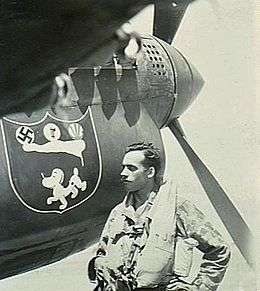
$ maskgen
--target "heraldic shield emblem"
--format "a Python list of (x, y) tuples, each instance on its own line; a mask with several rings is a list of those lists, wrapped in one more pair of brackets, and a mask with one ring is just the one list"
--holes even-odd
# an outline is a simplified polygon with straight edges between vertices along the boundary
[(39, 121), (32, 123), (21, 123), (4, 118), (2, 122), (2, 128), (10, 182), (14, 192), (20, 201), (28, 208), (36, 212), (45, 213), (63, 213), (76, 207), (88, 200), (97, 190), (101, 179), (102, 163), (98, 139), (90, 107), (83, 116), (76, 120), (70, 121), (62, 120), (55, 117), (48, 113)]

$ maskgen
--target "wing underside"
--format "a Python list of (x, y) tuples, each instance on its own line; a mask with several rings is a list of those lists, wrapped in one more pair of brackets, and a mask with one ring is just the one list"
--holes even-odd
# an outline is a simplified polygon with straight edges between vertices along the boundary
[(167, 43), (171, 43), (175, 36), (177, 32), (182, 21), (189, 4), (194, 1), (189, 0), (179, 1), (171, 1), (157, 2), (155, 5), (154, 15), (154, 19), (153, 34), (157, 37), (167, 42)]

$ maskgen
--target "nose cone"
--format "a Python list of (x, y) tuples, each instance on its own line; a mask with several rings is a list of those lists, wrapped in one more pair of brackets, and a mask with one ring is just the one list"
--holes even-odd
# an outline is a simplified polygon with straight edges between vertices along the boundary
[(168, 118), (168, 123), (182, 115), (189, 107), (198, 95), (202, 88), (204, 84), (204, 82), (200, 74), (194, 66), (175, 48), (166, 43), (161, 40), (157, 39), (157, 40), (161, 45), (167, 53), (171, 63), (174, 77), (175, 91), (175, 98), (169, 119)]
[(200, 92), (204, 84), (204, 81), (201, 75), (197, 70), (192, 64), (189, 64), (190, 68), (192, 82), (192, 86), (191, 95), (190, 103), (189, 105), (193, 102)]
[(171, 61), (173, 65), (173, 69), (175, 77), (176, 90), (176, 97), (171, 114), (171, 118), (177, 118), (183, 114), (187, 110), (198, 95), (202, 88), (204, 84), (204, 80), (202, 78), (200, 74), (194, 66), (188, 62), (186, 58), (178, 51), (174, 47), (170, 47), (169, 49)]

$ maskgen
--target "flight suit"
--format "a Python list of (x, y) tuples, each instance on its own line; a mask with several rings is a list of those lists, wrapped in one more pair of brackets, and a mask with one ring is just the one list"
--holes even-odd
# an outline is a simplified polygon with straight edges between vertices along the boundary
[(170, 280), (177, 277), (182, 279), (189, 275), (190, 268), (192, 263), (192, 253), (194, 247), (198, 248), (203, 254), (203, 260), (197, 277), (193, 283), (201, 290), (206, 291), (216, 290), (223, 278), (230, 258), (230, 252), (228, 247), (224, 242), (219, 232), (213, 228), (211, 224), (207, 221), (205, 215), (187, 200), (175, 199), (176, 195), (166, 191), (163, 185), (158, 193), (151, 192), (149, 199), (142, 206), (135, 210), (131, 204), (131, 194), (127, 195), (123, 202), (118, 205), (112, 210), (102, 233), (99, 245), (99, 252), (102, 252), (109, 268), (118, 271), (120, 266), (134, 266), (132, 269), (133, 276), (136, 283), (136, 290), (167, 290), (166, 287)]

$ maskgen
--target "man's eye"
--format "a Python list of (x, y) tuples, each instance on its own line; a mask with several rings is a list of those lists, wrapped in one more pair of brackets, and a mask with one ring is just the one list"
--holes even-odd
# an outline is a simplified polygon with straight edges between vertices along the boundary
[(133, 166), (128, 166), (128, 169), (133, 172), (137, 170), (137, 168)]

